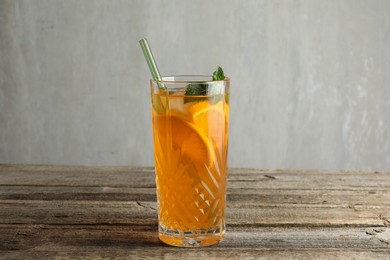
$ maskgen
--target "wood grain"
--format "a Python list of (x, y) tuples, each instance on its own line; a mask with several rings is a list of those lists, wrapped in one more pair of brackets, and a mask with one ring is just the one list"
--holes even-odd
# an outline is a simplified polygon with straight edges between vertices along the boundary
[(56, 166), (34, 165), (3, 165), (0, 169), (0, 258), (161, 258), (201, 258), (205, 257), (217, 259), (236, 258), (276, 259), (281, 258), (310, 259), (349, 258), (372, 258), (385, 259), (390, 256), (390, 173), (380, 172), (335, 172), (280, 170), (231, 169), (228, 176), (227, 233), (224, 242), (212, 247), (197, 249), (180, 249), (164, 245), (157, 239), (157, 211), (154, 174), (153, 168)]

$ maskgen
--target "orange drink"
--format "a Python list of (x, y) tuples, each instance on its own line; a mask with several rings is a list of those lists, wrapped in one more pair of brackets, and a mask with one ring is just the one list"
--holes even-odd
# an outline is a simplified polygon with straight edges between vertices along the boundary
[[(160, 81), (151, 81), (151, 92), (154, 147), (159, 223), (159, 239), (168, 244), (178, 246), (203, 246), (215, 244), (222, 240), (225, 228), (226, 183), (228, 142), (229, 104), (229, 79), (212, 82), (210, 77), (193, 76), (189, 77), (174, 77), (164, 78)], [(188, 96), (185, 91), (188, 84), (197, 84), (205, 89), (205, 94)], [(158, 87), (164, 83), (164, 89)]]

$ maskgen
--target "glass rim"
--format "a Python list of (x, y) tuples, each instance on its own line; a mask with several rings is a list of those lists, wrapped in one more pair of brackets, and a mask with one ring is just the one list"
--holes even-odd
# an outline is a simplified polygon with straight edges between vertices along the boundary
[[(171, 75), (169, 76), (163, 76), (162, 75), (161, 80), (155, 80), (151, 79), (150, 81), (152, 82), (159, 83), (173, 84), (178, 83), (197, 83), (212, 84), (218, 82), (226, 82), (230, 81), (230, 77), (225, 77), (225, 79), (223, 80), (212, 80), (212, 75)], [(208, 78), (211, 80), (196, 80), (196, 78), (201, 78)], [(186, 79), (182, 79), (182, 80), (179, 78), (191, 78), (195, 78), (190, 80)], [(180, 79), (176, 79), (174, 78), (178, 78)]]

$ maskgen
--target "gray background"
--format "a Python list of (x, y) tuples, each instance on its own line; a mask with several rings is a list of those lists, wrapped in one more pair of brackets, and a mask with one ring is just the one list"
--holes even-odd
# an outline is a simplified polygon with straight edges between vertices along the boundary
[(220, 64), (232, 79), (229, 167), (390, 170), (390, 0), (356, 0), (216, 1), (148, 0), (130, 1), (28, 0), (24, 1), (0, 0), (0, 163), (15, 163), (152, 166), (153, 161), (150, 107), (148, 81), (150, 75), (138, 44), (139, 39), (147, 36), (163, 74), (209, 74)]

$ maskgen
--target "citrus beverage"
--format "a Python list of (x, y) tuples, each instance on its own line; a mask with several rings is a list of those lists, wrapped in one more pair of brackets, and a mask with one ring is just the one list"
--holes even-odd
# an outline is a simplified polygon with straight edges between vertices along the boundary
[(226, 82), (222, 81), (219, 87), (221, 91), (216, 94), (197, 96), (186, 96), (183, 88), (169, 89), (162, 91), (152, 84), (152, 110), (154, 145), (157, 192), (159, 211), (159, 236), (162, 241), (169, 244), (179, 246), (203, 246), (218, 243), (223, 237), (225, 226), (226, 185), (228, 138), (229, 106)]

